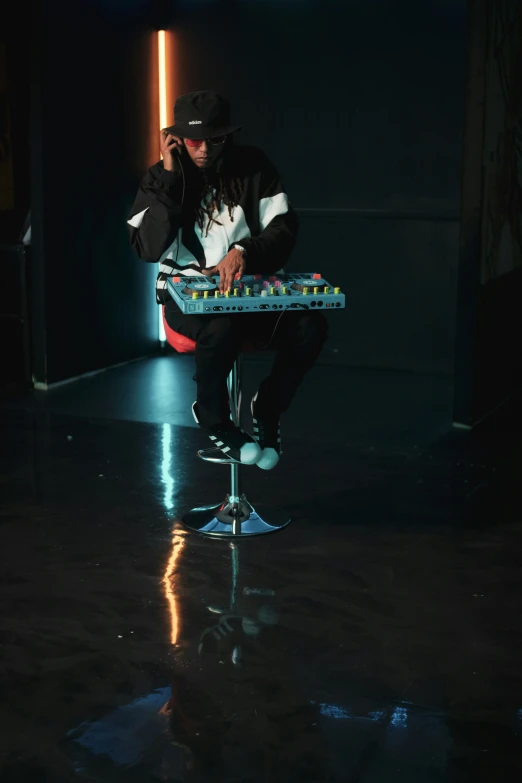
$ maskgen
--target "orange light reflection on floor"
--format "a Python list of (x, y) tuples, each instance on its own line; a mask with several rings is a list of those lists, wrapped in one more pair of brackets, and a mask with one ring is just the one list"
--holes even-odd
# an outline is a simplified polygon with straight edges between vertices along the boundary
[(183, 542), (175, 531), (172, 540), (172, 550), (166, 568), (163, 581), (164, 589), (171, 621), (171, 635), (170, 640), (172, 645), (176, 645), (179, 634), (179, 616), (177, 602), (173, 581), (176, 564), (183, 547)]

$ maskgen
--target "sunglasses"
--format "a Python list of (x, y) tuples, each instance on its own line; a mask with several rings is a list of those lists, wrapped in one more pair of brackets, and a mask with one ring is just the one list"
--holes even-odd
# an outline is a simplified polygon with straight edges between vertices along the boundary
[(223, 144), (227, 138), (226, 135), (217, 137), (202, 139), (191, 139), (185, 138), (186, 145), (192, 147), (196, 148), (201, 147), (204, 141), (209, 145), (215, 146)]

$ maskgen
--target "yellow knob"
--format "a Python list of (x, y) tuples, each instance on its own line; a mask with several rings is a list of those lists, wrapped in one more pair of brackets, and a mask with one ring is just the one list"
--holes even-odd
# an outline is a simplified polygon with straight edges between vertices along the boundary
[(316, 296), (319, 292), (319, 288), (320, 287), (316, 286), (314, 288), (314, 293)]
[(220, 297), (220, 293), (217, 289), (214, 294), (215, 299)]
[(195, 290), (192, 294), (192, 298), (193, 300), (198, 299), (199, 295), (200, 294), (196, 291)]
[(209, 294), (208, 290), (205, 290), (203, 295), (205, 299), (208, 298), (208, 292)]
[(246, 296), (250, 296), (251, 294), (251, 287), (246, 287)]
[(282, 286), (281, 289), (282, 294), (287, 294), (287, 286)]
[(229, 298), (228, 297), (230, 296), (230, 292), (231, 291), (227, 290), (225, 292), (225, 297)]
[(270, 286), (269, 290), (269, 294), (272, 295), (274, 295), (275, 291), (275, 287), (274, 286)]
[(324, 288), (324, 294), (328, 294), (329, 292), (329, 288), (330, 287), (326, 286)]
[(234, 288), (233, 293), (234, 296), (237, 296), (238, 294), (238, 289), (236, 288)]
[(340, 287), (335, 287), (334, 290), (334, 294), (340, 294), (341, 292), (341, 291)]
[(302, 290), (303, 295), (308, 295), (309, 290), (308, 287), (303, 287), (303, 292)]

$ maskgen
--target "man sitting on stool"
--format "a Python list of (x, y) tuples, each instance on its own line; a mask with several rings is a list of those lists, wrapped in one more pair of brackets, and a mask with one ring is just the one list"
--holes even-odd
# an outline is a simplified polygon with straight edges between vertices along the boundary
[[(201, 91), (179, 96), (174, 107), (174, 125), (161, 131), (160, 147), (163, 160), (152, 166), (143, 178), (128, 221), (132, 246), (143, 261), (161, 263), (156, 285), (157, 302), (165, 305), (165, 317), (169, 328), (197, 342), (195, 351), (197, 398), (193, 406), (194, 418), (208, 433), (214, 444), (238, 461), (271, 470), (277, 463), (281, 452), (280, 414), (287, 410), (304, 375), (314, 364), (327, 337), (326, 318), (319, 312), (294, 310), (282, 312), (208, 315), (184, 315), (167, 292), (167, 278), (173, 275), (198, 276), (219, 274), (221, 294), (231, 289), (235, 277), (244, 274), (273, 274), (284, 267), (295, 244), (298, 222), (275, 168), (259, 149), (234, 145), (232, 134), (241, 128), (230, 123), (230, 106), (226, 100), (213, 91)], [(262, 382), (251, 403), (255, 438), (234, 425), (230, 417), (226, 380), (244, 340), (259, 348), (275, 348), (277, 353), (270, 375)]]

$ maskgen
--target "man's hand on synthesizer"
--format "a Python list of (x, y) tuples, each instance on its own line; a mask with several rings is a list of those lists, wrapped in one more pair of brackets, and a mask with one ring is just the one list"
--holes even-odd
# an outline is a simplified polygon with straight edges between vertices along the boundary
[(218, 265), (212, 268), (201, 270), (207, 276), (218, 274), (220, 275), (220, 283), (219, 290), (222, 295), (228, 290), (232, 289), (234, 280), (237, 274), (237, 279), (241, 279), (245, 268), (245, 260), (242, 251), (233, 247)]

